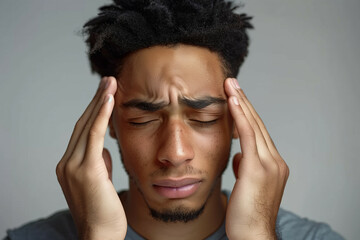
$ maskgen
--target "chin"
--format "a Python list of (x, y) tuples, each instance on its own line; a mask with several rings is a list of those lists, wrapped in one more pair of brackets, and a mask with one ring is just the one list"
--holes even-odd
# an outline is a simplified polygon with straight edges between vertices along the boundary
[(184, 223), (195, 220), (196, 219), (203, 213), (205, 207), (205, 203), (199, 208), (194, 209), (186, 207), (182, 205), (172, 208), (164, 209), (160, 210), (156, 210), (148, 206), (150, 213), (151, 216), (156, 220), (168, 223), (176, 223), (180, 222)]

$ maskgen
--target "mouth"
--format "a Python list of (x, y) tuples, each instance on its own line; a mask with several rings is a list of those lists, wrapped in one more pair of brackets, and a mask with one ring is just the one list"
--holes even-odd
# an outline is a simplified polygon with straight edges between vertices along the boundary
[(166, 198), (173, 199), (177, 199), (186, 198), (194, 194), (199, 187), (201, 183), (201, 179), (188, 178), (184, 178), (186, 179), (167, 179), (156, 181), (153, 185), (154, 188), (157, 193)]

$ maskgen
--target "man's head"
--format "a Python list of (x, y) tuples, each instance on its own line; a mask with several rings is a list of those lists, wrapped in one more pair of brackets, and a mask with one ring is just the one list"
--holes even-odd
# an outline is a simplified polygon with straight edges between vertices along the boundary
[(101, 8), (103, 14), (85, 24), (89, 35), (90, 59), (93, 70), (102, 75), (113, 75), (117, 77), (118, 85), (112, 119), (110, 123), (110, 135), (118, 140), (123, 162), (131, 180), (129, 192), (132, 203), (139, 207), (144, 206), (149, 209), (153, 217), (166, 221), (179, 222), (186, 222), (195, 218), (209, 205), (216, 206), (220, 195), (221, 175), (226, 167), (230, 152), (233, 131), (233, 123), (227, 107), (227, 97), (223, 88), (224, 78), (237, 75), (238, 69), (247, 53), (248, 38), (245, 31), (250, 26), (247, 15), (237, 15), (232, 12), (234, 8), (230, 4), (223, 1), (115, 1), (117, 4)]

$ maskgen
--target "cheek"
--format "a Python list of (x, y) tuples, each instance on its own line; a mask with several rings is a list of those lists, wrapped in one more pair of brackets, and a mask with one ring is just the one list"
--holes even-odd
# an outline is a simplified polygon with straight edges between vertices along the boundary
[(147, 144), (147, 141), (144, 141), (144, 139), (139, 139), (131, 138), (131, 136), (124, 136), (119, 138), (119, 143), (122, 150), (122, 161), (124, 166), (126, 170), (133, 179), (137, 182), (141, 182), (145, 181), (147, 177), (150, 173), (154, 171), (152, 162), (154, 162), (153, 157), (154, 156), (151, 152), (152, 147)]
[(227, 164), (229, 158), (231, 142), (231, 130), (227, 124), (224, 124), (215, 131), (208, 135), (203, 135), (198, 137), (197, 144), (197, 151), (198, 155), (198, 159), (202, 159), (207, 164), (202, 164), (213, 171), (221, 171)]
[(122, 121), (121, 117), (120, 117), (118, 111), (116, 114), (114, 111), (114, 118), (113, 120), (115, 128), (116, 135), (120, 146), (122, 156), (122, 160), (127, 171), (132, 174), (142, 169), (146, 169), (149, 164), (153, 155), (150, 150), (155, 149), (150, 146), (151, 141), (147, 141), (145, 137), (141, 135), (137, 134), (133, 131), (129, 131), (126, 122)]
[(147, 165), (148, 159), (151, 155), (151, 151), (152, 147), (148, 145), (149, 141), (144, 140), (144, 137), (139, 137), (138, 135), (130, 134), (128, 134), (125, 130), (122, 134), (121, 132), (119, 138), (119, 143), (122, 150), (123, 157), (128, 161), (135, 164), (142, 165)]

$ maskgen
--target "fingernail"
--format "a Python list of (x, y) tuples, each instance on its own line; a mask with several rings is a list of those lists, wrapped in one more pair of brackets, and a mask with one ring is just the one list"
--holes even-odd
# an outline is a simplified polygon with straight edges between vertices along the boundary
[(237, 97), (233, 96), (232, 95), (232, 100), (235, 105), (239, 105), (239, 101), (238, 101)]
[(240, 87), (238, 82), (234, 77), (232, 80), (233, 87), (236, 89), (240, 89)]
[(108, 94), (105, 98), (104, 103), (110, 103), (112, 100), (112, 98), (111, 94)]

